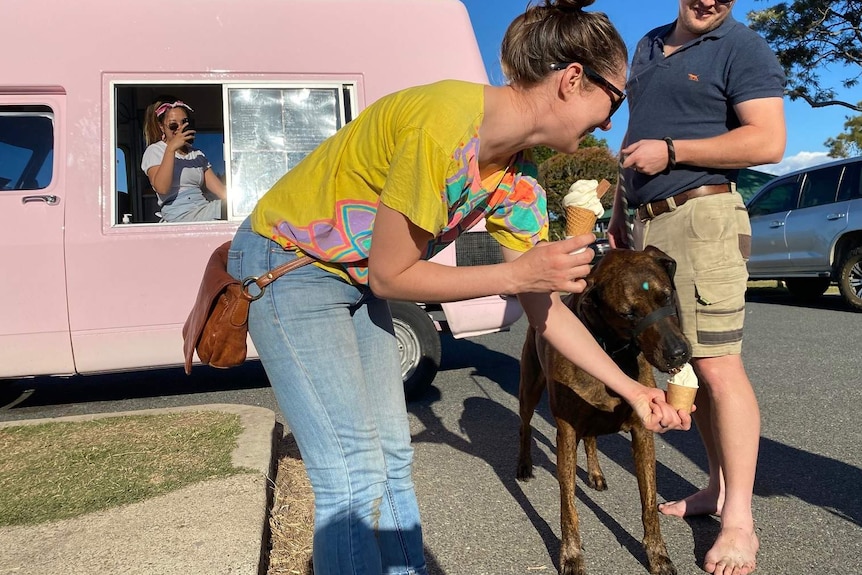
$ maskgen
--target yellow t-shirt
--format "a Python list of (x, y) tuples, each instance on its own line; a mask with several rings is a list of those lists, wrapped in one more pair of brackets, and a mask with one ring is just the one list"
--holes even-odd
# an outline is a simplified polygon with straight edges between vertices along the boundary
[(547, 198), (536, 180), (536, 165), (519, 152), (508, 169), (480, 179), (478, 161), (480, 142), (479, 133), (484, 107), (484, 85), (449, 80), (397, 92), (376, 101), (284, 175), (259, 201), (251, 215), (253, 230), (287, 248), (314, 256), (322, 267), (362, 284), (367, 284), (367, 262), (378, 201), (404, 214), (412, 223), (434, 235), (424, 257), (431, 258), (484, 216), (487, 230), (503, 246), (523, 252), (548, 236)]

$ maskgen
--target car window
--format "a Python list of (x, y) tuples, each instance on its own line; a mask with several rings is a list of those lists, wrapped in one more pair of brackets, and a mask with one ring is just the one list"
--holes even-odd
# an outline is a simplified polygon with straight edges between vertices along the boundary
[(835, 202), (839, 183), (845, 167), (840, 165), (812, 171), (806, 175), (802, 188), (799, 208), (805, 208), (828, 204)]
[(0, 106), (0, 190), (33, 190), (44, 189), (51, 183), (53, 172), (53, 151), (54, 139), (53, 114), (50, 108), (42, 106), (31, 107), (17, 106)]
[(798, 186), (796, 176), (791, 179), (780, 181), (773, 184), (761, 193), (756, 196), (748, 206), (748, 211), (750, 216), (764, 215), (769, 214), (788, 211), (796, 207)]
[(845, 171), (840, 184), (838, 196), (838, 201), (846, 201), (850, 199), (862, 198), (862, 177), (859, 176), (862, 171), (862, 161), (845, 165)]

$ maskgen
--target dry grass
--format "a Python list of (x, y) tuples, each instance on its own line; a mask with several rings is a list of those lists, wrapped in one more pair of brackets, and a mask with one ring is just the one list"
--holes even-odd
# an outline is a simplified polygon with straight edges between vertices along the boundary
[(35, 524), (79, 516), (90, 512), (135, 502), (166, 493), (197, 482), (249, 471), (232, 467), (231, 456), (242, 428), (237, 415), (210, 412), (188, 412), (166, 415), (111, 417), (84, 422), (56, 422), (0, 428), (0, 526)]
[(270, 515), (271, 545), (267, 575), (311, 575), (313, 571), (311, 563), (314, 510), (314, 498), (308, 478), (297, 447), (291, 435), (287, 435), (278, 444), (278, 464), (272, 509)]

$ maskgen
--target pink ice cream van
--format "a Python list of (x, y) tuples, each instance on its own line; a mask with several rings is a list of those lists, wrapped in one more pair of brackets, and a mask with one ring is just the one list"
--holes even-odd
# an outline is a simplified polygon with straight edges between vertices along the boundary
[[(486, 82), (486, 72), (465, 7), (458, 0), (236, 0), (124, 2), (31, 0), (9, 3), (4, 9), (5, 30), (0, 39), (3, 61), (0, 92), (0, 378), (84, 374), (182, 365), (181, 328), (194, 301), (204, 265), (214, 248), (229, 239), (263, 192), (314, 147), (379, 97), (405, 87), (450, 78)], [(146, 146), (143, 134), (146, 107), (162, 94), (171, 94), (194, 108), (196, 143), (228, 190), (224, 221), (164, 222), (158, 199), (140, 165)], [(406, 389), (415, 396), (432, 381), (440, 361), (440, 330), (462, 337), (504, 330), (523, 314), (516, 300), (497, 296), (436, 306), (393, 301)], [(452, 266), (501, 262), (498, 246), (478, 227), (435, 259)]]

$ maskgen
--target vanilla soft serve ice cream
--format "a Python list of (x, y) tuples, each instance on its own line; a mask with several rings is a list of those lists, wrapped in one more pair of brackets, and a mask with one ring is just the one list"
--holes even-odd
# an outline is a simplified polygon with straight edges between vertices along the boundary
[(698, 381), (691, 365), (687, 362), (678, 372), (668, 379), (667, 396), (667, 401), (677, 410), (683, 409), (690, 412), (698, 389)]
[(597, 194), (599, 183), (597, 180), (578, 180), (571, 185), (568, 192), (563, 199), (563, 204), (564, 208), (575, 207), (589, 210), (595, 214), (597, 218), (604, 214), (604, 208)]
[(563, 199), (563, 205), (566, 217), (566, 236), (570, 237), (591, 232), (595, 225), (596, 220), (603, 215), (604, 211), (600, 199), (610, 186), (609, 182), (602, 180), (601, 184), (596, 180), (578, 180), (571, 185), (568, 192)]

